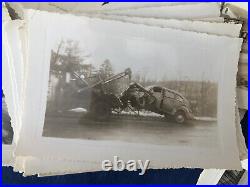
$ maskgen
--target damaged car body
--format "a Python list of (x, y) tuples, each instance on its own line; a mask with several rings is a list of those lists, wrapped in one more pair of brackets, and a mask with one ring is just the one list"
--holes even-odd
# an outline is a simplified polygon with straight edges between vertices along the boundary
[(135, 83), (131, 83), (129, 88), (124, 92), (122, 97), (120, 98), (124, 101), (124, 97), (128, 99), (127, 100), (131, 102), (132, 106), (139, 109), (143, 109), (149, 111), (159, 114), (163, 115), (168, 119), (173, 119), (178, 123), (183, 123), (187, 120), (189, 120), (193, 119), (193, 115), (191, 109), (190, 110), (190, 105), (186, 98), (176, 91), (159, 86), (150, 86), (145, 88), (141, 85), (137, 83), (133, 82)]

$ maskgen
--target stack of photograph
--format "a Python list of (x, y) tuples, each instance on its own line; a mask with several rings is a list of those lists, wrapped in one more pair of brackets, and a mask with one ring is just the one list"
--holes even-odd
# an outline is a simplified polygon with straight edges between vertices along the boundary
[(149, 169), (188, 168), (205, 168), (200, 184), (219, 183), (206, 178), (206, 174), (223, 174), (225, 170), (242, 171), (246, 173), (248, 153), (240, 122), (248, 108), (248, 29), (247, 11), (236, 3), (179, 3), (175, 2), (121, 3), (116, 2), (74, 3), (25, 3), (2, 3), (2, 79), (2, 126), (3, 166), (12, 166), (14, 171), (23, 173), (24, 176), (36, 175), (47, 176), (99, 171), (140, 171), (141, 176)]

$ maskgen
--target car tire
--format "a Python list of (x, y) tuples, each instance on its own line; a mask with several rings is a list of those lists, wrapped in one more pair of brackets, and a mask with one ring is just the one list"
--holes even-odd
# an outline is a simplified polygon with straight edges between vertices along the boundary
[(182, 111), (177, 111), (174, 117), (175, 121), (176, 122), (181, 124), (186, 122), (186, 116), (184, 112)]

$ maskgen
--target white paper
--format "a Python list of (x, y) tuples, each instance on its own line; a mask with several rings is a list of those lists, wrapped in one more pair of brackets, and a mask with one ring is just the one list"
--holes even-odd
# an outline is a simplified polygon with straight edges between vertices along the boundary
[(226, 170), (220, 169), (207, 169), (203, 170), (198, 180), (197, 185), (214, 185), (218, 184), (218, 183), (225, 171)]
[(187, 31), (191, 31), (210, 34), (226, 36), (233, 37), (239, 37), (240, 32), (242, 25), (240, 24), (227, 24), (223, 23), (198, 21), (187, 20), (167, 19), (163, 19), (135, 17), (126, 16), (110, 15), (95, 15), (97, 16), (104, 19), (115, 20), (138, 24), (144, 24), (150, 26), (155, 26), (163, 28), (169, 28)]
[[(224, 169), (206, 169), (204, 170), (203, 170), (198, 180), (197, 185), (214, 185), (218, 184), (218, 183), (225, 171)], [(239, 150), (240, 154), (241, 162), (243, 168), (247, 168), (247, 162), (246, 158), (248, 158), (247, 148), (246, 148), (244, 136), (243, 136), (241, 128), (239, 112), (236, 106), (236, 127), (238, 143)]]
[(147, 8), (142, 8), (131, 10), (132, 9), (124, 10), (113, 10), (106, 12), (104, 14), (121, 15), (136, 16), (143, 17), (160, 18), (191, 19), (205, 18), (214, 17), (219, 17), (220, 15), (220, 5), (217, 3), (201, 3), (197, 4), (190, 4), (184, 5), (168, 6)]
[[(219, 113), (218, 116), (222, 122), (219, 125), (220, 133), (225, 130), (224, 125), (227, 125), (228, 133), (221, 136), (223, 150), (220, 149), (220, 155), (227, 155), (228, 160), (217, 158), (218, 150), (208, 151), (201, 149), (190, 149), (186, 147), (177, 148), (170, 146), (165, 147), (154, 145), (132, 144), (104, 141), (97, 142), (93, 141), (76, 140), (55, 138), (41, 138), (43, 123), (43, 115), (45, 111), (46, 93), (47, 88), (49, 55), (50, 55), (51, 43), (46, 43), (46, 41), (56, 40), (54, 34), (62, 33), (59, 24), (59, 17), (49, 15), (50, 23), (48, 23), (46, 17), (39, 17), (38, 11), (33, 16), (30, 23), (31, 28), (30, 33), (30, 49), (33, 49), (29, 53), (30, 70), (27, 80), (27, 93), (25, 103), (25, 114), (23, 123), (27, 124), (22, 130), (21, 135), (28, 133), (33, 137), (32, 140), (22, 135), (17, 150), (17, 156), (23, 156), (27, 155), (46, 158), (54, 158), (92, 161), (97, 162), (106, 158), (112, 159), (112, 155), (117, 154), (126, 160), (130, 158), (144, 159), (148, 159), (152, 160), (151, 168), (184, 167), (203, 167), (207, 168), (214, 167), (220, 167), (239, 168), (240, 164), (237, 161), (237, 150), (234, 151), (236, 147), (236, 141), (234, 123), (234, 109), (230, 110), (234, 105), (233, 96), (235, 92), (233, 88), (234, 76), (236, 73), (236, 67), (239, 56), (236, 54), (240, 49), (241, 40), (224, 37), (209, 36), (205, 34), (201, 34), (179, 31), (168, 29), (163, 30), (156, 28), (149, 28), (141, 25), (136, 27), (132, 24), (117, 23), (109, 21), (105, 21), (95, 20), (91, 21), (68, 17), (62, 18), (63, 24), (63, 34), (70, 32), (70, 37), (74, 36), (73, 31), (79, 31), (78, 26), (90, 29), (96, 34), (102, 32), (106, 34), (108, 33), (112, 36), (112, 32), (119, 33), (116, 37), (126, 36), (140, 39), (135, 43), (139, 45), (142, 36), (153, 39), (156, 42), (173, 42), (171, 45), (175, 44), (184, 39), (177, 36), (183, 36), (188, 44), (188, 50), (191, 47), (188, 41), (192, 40), (192, 44), (199, 41), (197, 37), (205, 41), (209, 39), (209, 48), (205, 47), (206, 42), (198, 43), (204, 45), (204, 49), (202, 47), (195, 50), (194, 56), (204, 53), (198, 50), (212, 49), (217, 52), (223, 46), (223, 51), (220, 51), (220, 57), (211, 54), (209, 58), (219, 58), (216, 60), (209, 59), (209, 61), (220, 61), (220, 63), (215, 63), (221, 67), (215, 68), (219, 71), (223, 67), (228, 75), (214, 74), (213, 79), (219, 79), (223, 85), (223, 89), (219, 87), (219, 101), (224, 103), (218, 108)], [(90, 46), (95, 44), (93, 39), (98, 35), (84, 37), (88, 31), (79, 37), (85, 39), (85, 43)], [(201, 152), (212, 155), (208, 158), (213, 160), (213, 162), (200, 158)], [(223, 119), (220, 107), (228, 109), (227, 119)], [(231, 155), (225, 152), (229, 146), (233, 151)], [(135, 154), (129, 156), (127, 151), (128, 147)], [(200, 162), (194, 156), (189, 154), (189, 151), (198, 156), (199, 154)], [(223, 94), (230, 93), (232, 98), (223, 96)], [(227, 66), (222, 65), (226, 57)], [(206, 64), (204, 57), (200, 63)], [(111, 52), (102, 52), (104, 56)], [(181, 157), (181, 152), (185, 153), (185, 157)], [(65, 23), (71, 24), (65, 28)], [(143, 45), (143, 55), (145, 50), (145, 45)], [(80, 154), (74, 154), (77, 149)], [(169, 154), (163, 157), (165, 151)], [(133, 39), (130, 45), (134, 46)], [(31, 113), (35, 114), (31, 116), (26, 115)], [(59, 41), (62, 37), (57, 35)], [(39, 32), (41, 37), (36, 37)], [(37, 145), (31, 147), (31, 143)], [(78, 27), (72, 29), (73, 25)], [(48, 57), (43, 57), (45, 53)], [(94, 145), (99, 147), (97, 150)], [(148, 148), (150, 151), (145, 153)], [(137, 50), (141, 48), (138, 45)], [(39, 19), (39, 23), (35, 18)], [(41, 45), (33, 45), (38, 43)], [(37, 82), (41, 83), (38, 86)]]
[(165, 2), (139, 2), (141, 3), (135, 2), (110, 2), (107, 4), (103, 4), (103, 2), (74, 2), (60, 3), (56, 2), (56, 3), (52, 2), (48, 3), (31, 3), (27, 2), (23, 3), (18, 3), (14, 2), (16, 3), (8, 3), (14, 8), (34, 9), (37, 10), (46, 11), (60, 13), (68, 13), (72, 14), (79, 15), (86, 13), (92, 13), (103, 12), (113, 10), (120, 10), (135, 9), (149, 7), (173, 6), (180, 5), (193, 5), (198, 3), (193, 3)]
[[(8, 113), (11, 117), (11, 121), (12, 127), (14, 127), (17, 121), (16, 116), (17, 109), (15, 103), (16, 91), (15, 93), (14, 84), (15, 84), (11, 77), (11, 74), (12, 70), (10, 67), (10, 53), (8, 44), (6, 40), (5, 26), (9, 21), (10, 19), (7, 13), (7, 9), (5, 7), (3, 3), (2, 5), (2, 28), (3, 26), (2, 36), (3, 39), (2, 44), (2, 89), (4, 93), (5, 97), (5, 101), (7, 106)], [(2, 144), (2, 165), (7, 166), (8, 166), (12, 165), (13, 161), (12, 153), (13, 147), (12, 145), (6, 145)]]
[(15, 143), (18, 139), (19, 131), (21, 127), (20, 118), (21, 120), (21, 113), (23, 104), (23, 100), (22, 98), (23, 94), (24, 82), (24, 73), (25, 65), (24, 67), (25, 47), (23, 46), (25, 43), (23, 36), (24, 36), (24, 22), (19, 20), (14, 21), (10, 19), (8, 12), (4, 4), (2, 4), (2, 10), (4, 14), (3, 17), (3, 30), (2, 34), (3, 41), (2, 45), (3, 53), (2, 59), (3, 65), (3, 86), (2, 88), (5, 94), (5, 99), (11, 120), (11, 125), (13, 129), (14, 133), (13, 142), (12, 140), (12, 145), (3, 145), (3, 150), (2, 154), (3, 158), (3, 162), (2, 165), (7, 166), (13, 166), (15, 161), (14, 152), (15, 147)]

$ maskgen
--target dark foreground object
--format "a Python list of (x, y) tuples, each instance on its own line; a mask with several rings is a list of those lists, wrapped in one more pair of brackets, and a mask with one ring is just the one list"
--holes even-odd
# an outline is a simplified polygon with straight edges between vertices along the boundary
[(139, 175), (139, 172), (130, 172), (126, 171), (120, 172), (103, 172), (105, 171), (69, 175), (48, 177), (39, 178), (35, 176), (27, 177), (22, 177), (22, 175), (18, 173), (13, 172), (12, 168), (6, 168), (6, 167), (2, 169), (2, 184), (196, 184), (202, 169), (183, 169), (153, 170), (149, 170), (142, 176)]

